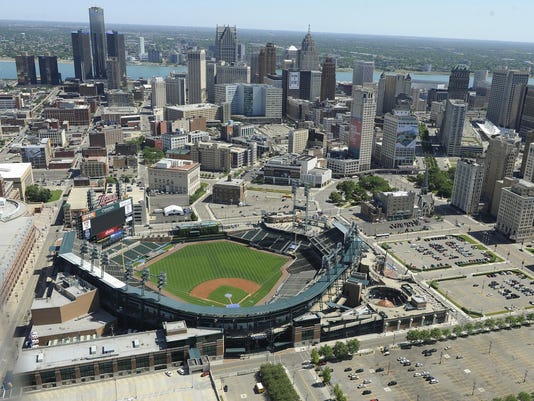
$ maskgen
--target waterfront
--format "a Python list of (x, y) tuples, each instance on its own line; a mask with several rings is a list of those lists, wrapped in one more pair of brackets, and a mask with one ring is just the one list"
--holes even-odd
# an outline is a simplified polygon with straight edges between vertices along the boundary
[[(181, 65), (174, 65), (168, 66), (149, 64), (127, 64), (127, 73), (128, 77), (133, 79), (144, 78), (149, 78), (157, 76), (167, 76), (172, 72), (186, 72), (188, 67)], [(413, 81), (420, 82), (439, 83), (448, 84), (449, 75), (442, 73), (426, 73), (410, 72)], [(14, 60), (0, 60), (0, 79), (7, 79), (11, 80), (16, 79), (16, 68)], [(74, 76), (74, 68), (72, 62), (62, 62), (57, 65), (63, 79), (69, 78)], [(336, 80), (339, 82), (352, 82), (352, 70), (336, 71)], [(375, 71), (374, 76), (374, 81), (377, 82), (381, 73), (380, 71)], [(534, 78), (529, 78), (529, 84), (534, 84)], [(472, 85), (473, 77), (470, 80), (470, 85)], [(281, 69), (276, 72), (281, 74)], [(489, 79), (491, 82), (491, 75)]]

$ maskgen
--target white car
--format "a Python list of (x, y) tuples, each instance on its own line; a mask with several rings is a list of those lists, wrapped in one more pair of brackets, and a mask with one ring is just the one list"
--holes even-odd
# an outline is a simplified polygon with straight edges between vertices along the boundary
[(181, 367), (177, 370), (177, 374), (178, 373), (181, 375), (185, 375), (185, 370)]
[(365, 388), (366, 386), (366, 384), (362, 383), (357, 386), (358, 389)]
[(423, 375), (419, 372), (416, 372), (412, 375), (415, 377), (419, 377)]
[(172, 372), (170, 371), (166, 371), (165, 374), (169, 377), (173, 376), (172, 375)]

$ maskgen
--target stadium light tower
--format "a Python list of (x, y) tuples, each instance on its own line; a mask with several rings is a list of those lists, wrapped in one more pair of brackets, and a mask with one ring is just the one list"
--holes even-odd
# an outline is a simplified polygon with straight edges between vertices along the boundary
[(167, 274), (164, 272), (160, 272), (158, 278), (158, 282), (157, 286), (158, 288), (158, 302), (160, 301), (161, 297), (161, 292), (164, 286), (166, 286), (167, 282)]
[(105, 270), (109, 265), (109, 256), (107, 252), (105, 251), (101, 253), (100, 267), (101, 269), (101, 279), (105, 278), (104, 277)]
[(126, 291), (128, 288), (128, 283), (131, 278), (132, 278), (133, 274), (133, 267), (130, 261), (126, 265), (124, 274), (124, 278), (126, 285)]
[(141, 295), (144, 296), (145, 289), (145, 285), (148, 280), (149, 282), (150, 276), (150, 271), (148, 267), (144, 267), (146, 268), (143, 268), (141, 277), (142, 287), (142, 291)]
[(94, 243), (90, 254), (91, 265), (90, 270), (92, 274), (94, 271), (94, 262), (99, 256), (99, 252), (97, 247)]
[(85, 256), (88, 252), (88, 244), (87, 240), (83, 240), (82, 244), (80, 246), (81, 267), (83, 268)]

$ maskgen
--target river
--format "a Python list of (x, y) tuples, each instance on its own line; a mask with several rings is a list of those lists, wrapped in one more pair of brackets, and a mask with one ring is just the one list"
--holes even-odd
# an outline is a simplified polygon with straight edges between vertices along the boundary
[[(157, 76), (167, 76), (171, 72), (187, 72), (187, 66), (164, 66), (149, 64), (127, 64), (127, 76), (133, 79), (141, 78), (149, 78)], [(448, 84), (449, 74), (431, 73), (424, 74), (415, 72), (410, 72), (413, 81), (426, 82), (435, 82)], [(0, 60), (0, 79), (16, 79), (16, 67), (14, 61), (4, 60)], [(72, 61), (63, 63), (58, 63), (58, 67), (63, 79), (74, 76), (74, 69)], [(344, 70), (336, 72), (336, 81), (352, 81), (352, 70)], [(377, 82), (381, 72), (374, 72), (374, 81)], [(534, 78), (530, 78), (528, 84), (534, 84)], [(471, 76), (470, 85), (472, 85), (473, 78)]]

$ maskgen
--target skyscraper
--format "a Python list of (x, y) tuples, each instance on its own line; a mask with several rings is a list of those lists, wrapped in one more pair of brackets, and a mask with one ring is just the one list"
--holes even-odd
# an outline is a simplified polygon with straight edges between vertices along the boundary
[(411, 78), (409, 74), (405, 75), (401, 74), (388, 74), (382, 73), (378, 82), (377, 105), (377, 115), (382, 115), (392, 111), (395, 106), (397, 96), (404, 94), (410, 97), (411, 91)]
[(124, 34), (121, 34), (116, 31), (109, 31), (106, 33), (107, 55), (109, 58), (116, 59), (117, 64), (119, 81), (118, 84), (118, 88), (125, 88), (127, 84), (126, 67), (126, 52), (125, 47)]
[(381, 155), (381, 162), (383, 167), (388, 168), (397, 168), (401, 166), (412, 166), (415, 159), (415, 151), (419, 126), (417, 117), (411, 114), (409, 106), (404, 109), (394, 109), (391, 113), (387, 113), (384, 118), (383, 135), (383, 139)]
[(488, 85), (488, 70), (475, 70), (474, 73), (474, 77), (473, 86), (475, 90), (479, 88), (486, 88)]
[(525, 140), (527, 133), (534, 130), (534, 86), (528, 85), (525, 90), (522, 102), (522, 108), (520, 113), (519, 134), (523, 140)]
[(457, 64), (459, 65), (454, 66), (450, 73), (448, 87), (448, 99), (459, 99), (465, 101), (467, 101), (468, 90), (469, 86), (470, 71), (468, 67), (462, 64)]
[(468, 159), (462, 159), (457, 162), (457, 165), (454, 179), (451, 200), (451, 204), (468, 214), (477, 214), (479, 210), (479, 205), (483, 182), (484, 166), (472, 160)]
[(145, 51), (145, 44), (144, 37), (140, 36), (139, 39), (139, 53), (138, 55), (139, 59), (142, 59), (144, 56), (146, 52)]
[(37, 83), (37, 78), (35, 64), (35, 57), (27, 55), (21, 55), (15, 57), (17, 76), (18, 85), (25, 85), (32, 84), (32, 85)]
[(40, 80), (41, 84), (46, 85), (61, 85), (61, 75), (58, 70), (57, 56), (39, 56), (38, 59), (40, 75)]
[(216, 61), (224, 61), (230, 63), (234, 63), (238, 61), (238, 50), (237, 31), (235, 26), (217, 26), (216, 29), (215, 45), (216, 55)]
[(496, 125), (508, 128), (517, 128), (519, 107), (518, 105), (521, 101), (521, 92), (522, 86), (528, 84), (529, 71), (511, 70), (506, 68), (494, 71), (492, 81), (491, 88), (489, 96), (487, 114), (487, 119)]
[(193, 50), (188, 52), (187, 68), (188, 74), (188, 100), (190, 104), (203, 103), (207, 101), (206, 80), (206, 53), (204, 49), (199, 50)]
[(91, 54), (90, 36), (88, 32), (85, 32), (81, 30), (71, 32), (71, 39), (72, 43), (75, 77), (82, 82), (93, 78)]
[(99, 7), (90, 7), (89, 12), (90, 29), (94, 79), (106, 79), (106, 67), (107, 49), (105, 29), (104, 18), (104, 10)]
[(166, 89), (166, 104), (173, 105), (182, 105), (186, 104), (186, 97), (187, 87), (186, 74), (181, 73), (179, 74), (172, 74), (165, 79)]
[(371, 85), (354, 86), (353, 91), (353, 101), (351, 113), (351, 119), (349, 139), (349, 150), (348, 148), (349, 157), (359, 160), (358, 171), (370, 170), (371, 162), (372, 148), (374, 136), (374, 120), (376, 112), (376, 94), (375, 87)]
[(265, 47), (261, 48), (258, 57), (258, 75), (257, 79), (258, 83), (264, 83), (264, 77), (267, 75), (276, 73), (276, 49), (274, 43), (268, 42)]
[(154, 110), (154, 108), (160, 108), (165, 106), (166, 102), (166, 85), (165, 80), (161, 77), (155, 77), (150, 80), (151, 88), (151, 106)]
[(518, 144), (514, 138), (503, 136), (490, 139), (484, 162), (484, 180), (482, 190), (482, 195), (493, 210), (492, 201), (496, 185), (496, 181), (501, 180), (505, 177), (513, 177), (513, 173), (518, 153)]
[(448, 156), (460, 156), (461, 150), (461, 144), (467, 106), (464, 101), (457, 99), (448, 99), (445, 108), (445, 113), (440, 134), (441, 143), (445, 148)]
[(327, 57), (322, 65), (321, 76), (321, 82), (320, 101), (329, 100), (335, 100), (336, 82), (336, 65), (332, 57)]
[(310, 31), (310, 27), (308, 31), (303, 40), (301, 46), (299, 53), (299, 69), (302, 71), (314, 71), (319, 70), (319, 56), (314, 39), (313, 38)]
[(362, 85), (373, 82), (374, 65), (374, 61), (355, 60), (353, 68), (353, 85)]

